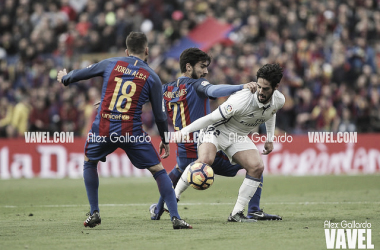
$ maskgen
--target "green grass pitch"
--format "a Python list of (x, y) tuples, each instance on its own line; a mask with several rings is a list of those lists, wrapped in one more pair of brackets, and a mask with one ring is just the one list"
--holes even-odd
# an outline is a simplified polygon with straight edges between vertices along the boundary
[(269, 176), (265, 177), (261, 205), (265, 212), (283, 215), (283, 221), (271, 221), (252, 223), (227, 223), (226, 220), (234, 205), (243, 176), (228, 178), (217, 176), (211, 188), (204, 191), (198, 191), (190, 188), (183, 194), (179, 207), (180, 215), (195, 228), (191, 230), (173, 230), (168, 214), (164, 214), (160, 221), (151, 221), (148, 209), (150, 204), (158, 200), (158, 191), (153, 178), (101, 178), (99, 194), (102, 224), (92, 229), (84, 228), (83, 223), (89, 208), (82, 179), (64, 179), (54, 180), (40, 179), (0, 180), (0, 249), (125, 249), (216, 249), (220, 250), (259, 249), (326, 249), (326, 244), (323, 225), (325, 220), (337, 222), (345, 221), (368, 222), (372, 224), (372, 243), (376, 249), (380, 249), (380, 175), (359, 176), (323, 176), (297, 177)]

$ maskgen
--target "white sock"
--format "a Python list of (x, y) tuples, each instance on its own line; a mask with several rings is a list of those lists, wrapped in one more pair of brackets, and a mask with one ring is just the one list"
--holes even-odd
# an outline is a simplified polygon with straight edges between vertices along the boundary
[(189, 171), (190, 165), (190, 163), (183, 172), (181, 176), (179, 181), (178, 181), (176, 186), (175, 189), (176, 198), (179, 200), (181, 195), (189, 186), (190, 185), (187, 180), (187, 176)]
[(248, 178), (246, 177), (243, 182), (239, 190), (238, 198), (234, 208), (231, 215), (234, 215), (239, 212), (244, 210), (255, 193), (260, 183), (260, 179), (252, 178)]

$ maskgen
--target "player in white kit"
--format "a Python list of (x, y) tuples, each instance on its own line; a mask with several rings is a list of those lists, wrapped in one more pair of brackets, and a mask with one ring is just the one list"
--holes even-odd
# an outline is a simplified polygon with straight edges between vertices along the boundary
[[(253, 94), (248, 90), (244, 89), (235, 93), (217, 109), (208, 115), (197, 120), (176, 133), (181, 133), (181, 138), (186, 139), (188, 133), (200, 130), (197, 162), (205, 163), (212, 165), (217, 151), (223, 150), (229, 158), (231, 162), (240, 164), (246, 171), (246, 176), (239, 190), (238, 198), (234, 208), (228, 219), (229, 222), (254, 222), (257, 220), (245, 218), (244, 210), (260, 183), (260, 179), (264, 169), (263, 162), (257, 148), (248, 135), (255, 127), (265, 122), (267, 133), (267, 140), (265, 143), (263, 154), (269, 154), (273, 149), (273, 139), (275, 127), (276, 112), (283, 107), (285, 100), (284, 95), (277, 90), (280, 81), (282, 77), (282, 68), (277, 64), (266, 64), (257, 71), (257, 91)], [(181, 194), (189, 185), (187, 181), (187, 175), (189, 166), (182, 175), (175, 189), (177, 199), (179, 199)]]

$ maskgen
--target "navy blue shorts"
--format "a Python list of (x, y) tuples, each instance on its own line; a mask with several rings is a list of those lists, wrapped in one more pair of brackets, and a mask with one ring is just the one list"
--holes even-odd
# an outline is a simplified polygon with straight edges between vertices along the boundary
[[(215, 174), (228, 177), (232, 177), (236, 175), (238, 171), (243, 168), (238, 164), (232, 165), (227, 156), (222, 151), (218, 151), (216, 155), (215, 159), (211, 167), (213, 168)], [(192, 158), (178, 157), (177, 155), (177, 161), (178, 167), (182, 170), (180, 171), (184, 171), (189, 164), (197, 160), (198, 159)]]
[[(101, 138), (100, 142), (95, 142), (91, 140), (86, 140), (85, 149), (85, 155), (92, 161), (106, 161), (106, 156), (110, 154), (118, 148), (123, 149), (129, 158), (132, 164), (136, 167), (140, 169), (144, 169), (158, 164), (162, 161), (157, 151), (154, 147), (150, 140), (142, 140), (138, 142), (124, 142), (116, 141), (114, 137), (112, 142), (109, 138)], [(140, 136), (148, 136), (147, 134), (143, 134)]]

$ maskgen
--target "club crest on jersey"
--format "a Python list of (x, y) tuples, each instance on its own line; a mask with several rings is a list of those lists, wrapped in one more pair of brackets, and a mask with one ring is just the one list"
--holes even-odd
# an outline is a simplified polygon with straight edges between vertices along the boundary
[(271, 114), (274, 115), (275, 114), (277, 110), (275, 110), (277, 109), (273, 110)]
[(225, 109), (225, 110), (227, 114), (231, 113), (233, 109), (232, 104), (231, 106), (230, 104), (226, 106)]
[(201, 85), (204, 86), (206, 86), (210, 84), (208, 81), (202, 81)]

